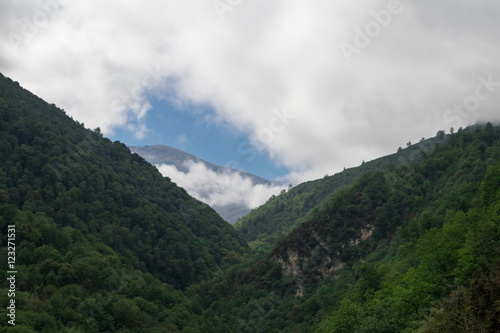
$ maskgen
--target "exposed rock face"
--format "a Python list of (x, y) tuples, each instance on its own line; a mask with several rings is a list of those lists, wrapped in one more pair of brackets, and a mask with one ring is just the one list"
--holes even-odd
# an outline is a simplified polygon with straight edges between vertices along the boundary
[[(328, 247), (327, 242), (320, 237), (318, 233), (312, 231), (311, 236), (315, 241), (316, 246), (305, 246), (306, 251), (301, 253), (297, 250), (287, 249), (285, 255), (274, 254), (270, 259), (280, 264), (283, 271), (283, 275), (285, 279), (293, 279), (295, 284), (294, 293), (294, 297), (303, 297), (305, 292), (304, 283), (307, 279), (321, 280), (328, 276), (336, 278), (339, 271), (344, 267), (344, 263), (340, 259), (340, 253)], [(374, 228), (370, 223), (360, 230), (360, 238), (350, 239), (348, 247), (357, 246), (362, 242), (367, 240), (372, 236)], [(347, 248), (343, 243), (341, 249)], [(311, 266), (312, 262), (316, 262), (315, 266)], [(330, 254), (335, 252), (335, 255)]]

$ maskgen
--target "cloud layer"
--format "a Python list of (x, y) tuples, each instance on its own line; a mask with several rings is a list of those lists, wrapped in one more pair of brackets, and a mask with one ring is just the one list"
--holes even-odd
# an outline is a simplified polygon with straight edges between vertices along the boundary
[(213, 207), (222, 207), (232, 205), (241, 205), (246, 206), (249, 210), (255, 208), (263, 204), (270, 196), (279, 194), (287, 186), (274, 186), (258, 184), (254, 185), (251, 180), (236, 172), (217, 173), (209, 169), (202, 163), (189, 160), (183, 163), (188, 171), (187, 173), (178, 170), (175, 166), (163, 164), (157, 166), (158, 170), (164, 175), (185, 189), (189, 194)]
[(167, 98), (177, 103), (193, 103), (211, 106), (216, 116), (210, 120), (228, 123), (247, 134), (256, 149), (266, 151), (277, 163), (292, 170), (289, 179), (295, 182), (322, 176), (394, 151), (406, 142), (434, 135), (438, 130), (467, 125), (481, 119), (498, 119), (500, 100), (500, 45), (498, 41), (500, 3), (493, 0), (443, 0), (435, 3), (412, 1), (371, 1), (361, 3), (347, 0), (306, 2), (297, 0), (245, 1), (163, 1), (27, 0), (0, 3), (0, 71), (20, 82), (27, 88), (64, 108), (72, 116), (92, 128), (99, 126), (107, 135), (116, 127), (127, 127), (141, 137), (148, 135), (144, 120), (151, 107), (149, 97)]

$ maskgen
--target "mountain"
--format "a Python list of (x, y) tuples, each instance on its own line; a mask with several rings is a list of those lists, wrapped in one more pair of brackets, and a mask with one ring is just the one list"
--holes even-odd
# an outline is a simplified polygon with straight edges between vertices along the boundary
[(276, 240), (286, 235), (299, 225), (311, 218), (317, 208), (329, 200), (332, 194), (341, 188), (348, 186), (356, 179), (368, 172), (389, 170), (413, 162), (421, 160), (423, 156), (432, 152), (435, 146), (444, 144), (449, 136), (440, 131), (436, 136), (412, 145), (405, 149), (401, 149), (396, 153), (367, 162), (357, 167), (350, 168), (331, 176), (327, 175), (321, 179), (306, 182), (298, 185), (254, 210), (236, 223), (235, 227), (254, 248), (258, 248), (263, 252), (270, 250)]
[[(498, 332), (500, 328), (498, 303), (500, 299), (500, 128), (489, 123), (459, 131), (409, 163), (379, 171), (354, 170), (361, 175), (333, 192), (329, 198), (314, 208), (309, 218), (278, 239), (273, 248), (243, 265), (236, 266), (213, 278), (206, 284), (197, 285), (192, 296), (212, 311), (206, 311), (205, 319), (212, 322), (217, 331), (284, 332)], [(297, 202), (282, 202), (282, 213), (298, 208)], [(271, 207), (279, 197), (258, 209)], [(210, 319), (215, 316), (225, 319), (219, 323)], [(278, 214), (267, 221), (279, 225), (271, 219), (280, 219)], [(220, 291), (216, 295), (208, 285)]]
[[(164, 145), (154, 145), (152, 146), (129, 146), (130, 150), (134, 153), (136, 153), (154, 165), (160, 165), (164, 164), (173, 166), (178, 170), (186, 174), (190, 172), (187, 162), (192, 162), (202, 164), (207, 170), (215, 172), (218, 175), (239, 175), (241, 178), (250, 180), (253, 186), (260, 185), (271, 187), (284, 188), (286, 184), (274, 181), (270, 181), (252, 174), (239, 170), (223, 166), (215, 165), (195, 156), (172, 147)], [(250, 208), (245, 203), (230, 203), (228, 204), (215, 204), (211, 206), (228, 222), (233, 223), (243, 216), (250, 212)], [(213, 186), (214, 190), (208, 191), (211, 193), (190, 193), (201, 200), (204, 197), (209, 197), (218, 186)]]
[[(208, 206), (195, 199), (120, 142), (113, 142), (67, 117), (63, 111), (21, 88), (17, 83), (0, 75), (0, 249), (3, 259), (0, 264), (7, 277), (0, 284), (0, 331), (11, 332), (336, 332), (500, 332), (500, 128), (490, 123), (473, 126), (448, 135), (440, 131), (428, 149), (417, 145), (339, 174), (298, 186), (300, 192), (272, 197), (259, 211), (275, 212), (269, 216), (261, 215), (264, 223), (252, 223), (245, 236), (253, 235), (252, 248), (235, 229)], [(295, 215), (302, 220), (294, 225)]]
[[(74, 121), (58, 108), (43, 101), (0, 74), (0, 217), (2, 264), (3, 272), (16, 270), (15, 281), (16, 329), (20, 332), (45, 332), (72, 331), (87, 332), (129, 330), (138, 331), (176, 326), (176, 321), (189, 315), (190, 305), (181, 290), (208, 278), (221, 269), (235, 263), (248, 252), (247, 244), (232, 227), (207, 205), (195, 199), (162, 175), (149, 163), (129, 150), (124, 144), (104, 138), (98, 129), (92, 131)], [(9, 281), (4, 279), (1, 285), (2, 327), (13, 298), (8, 299)], [(14, 253), (15, 263), (7, 267), (7, 244)]]
[(185, 163), (188, 161), (192, 161), (204, 164), (208, 169), (220, 174), (223, 173), (233, 173), (235, 172), (246, 178), (250, 178), (253, 184), (260, 184), (267, 185), (282, 184), (279, 182), (270, 181), (252, 174), (239, 170), (223, 166), (216, 165), (190, 154), (169, 146), (163, 145), (153, 145), (149, 146), (129, 146), (129, 149), (134, 153), (136, 153), (152, 164), (154, 165), (165, 164), (175, 166), (180, 171), (186, 173), (189, 171)]

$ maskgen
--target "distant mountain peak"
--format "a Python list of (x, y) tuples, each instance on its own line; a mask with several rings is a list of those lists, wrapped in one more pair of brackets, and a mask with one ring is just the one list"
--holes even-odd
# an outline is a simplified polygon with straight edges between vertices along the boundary
[(186, 173), (190, 172), (186, 166), (186, 162), (190, 160), (198, 163), (202, 163), (209, 169), (219, 173), (228, 172), (232, 173), (235, 172), (244, 177), (251, 179), (253, 184), (265, 184), (282, 185), (283, 183), (275, 181), (271, 181), (250, 173), (241, 170), (214, 164), (188, 153), (173, 147), (166, 145), (147, 145), (143, 146), (129, 146), (129, 149), (134, 153), (136, 153), (154, 165), (158, 165), (165, 164), (175, 166), (180, 171)]
[[(148, 145), (146, 146), (130, 146), (129, 149), (160, 169), (164, 176), (170, 177), (173, 181), (186, 188), (189, 193), (199, 199), (209, 204), (228, 222), (233, 223), (243, 216), (249, 213), (252, 205), (249, 201), (256, 201), (250, 197), (260, 196), (263, 204), (267, 198), (273, 194), (277, 194), (286, 187), (285, 183), (267, 180), (259, 176), (236, 169), (214, 164), (188, 153), (166, 145)], [(196, 173), (196, 179), (200, 181), (198, 185), (187, 181), (186, 178), (195, 178), (192, 163), (202, 166), (203, 174)], [(230, 180), (240, 181), (239, 188), (237, 183), (231, 185)], [(256, 189), (257, 185), (262, 193), (257, 193)], [(231, 196), (227, 201), (220, 198)], [(173, 167), (166, 171), (165, 165)], [(217, 196), (217, 200), (212, 198)], [(180, 172), (186, 175), (179, 174)]]

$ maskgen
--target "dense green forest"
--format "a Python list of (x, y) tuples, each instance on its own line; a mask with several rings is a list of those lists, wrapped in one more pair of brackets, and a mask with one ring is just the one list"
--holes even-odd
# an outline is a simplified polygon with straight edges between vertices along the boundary
[(435, 145), (445, 143), (448, 136), (444, 135), (444, 131), (439, 131), (436, 137), (425, 140), (424, 139), (404, 150), (400, 149), (397, 153), (370, 161), (354, 168), (350, 168), (331, 176), (327, 175), (321, 179), (305, 182), (276, 197), (272, 196), (267, 203), (253, 210), (234, 224), (237, 229), (250, 244), (261, 253), (265, 253), (271, 249), (277, 239), (286, 235), (300, 224), (310, 219), (315, 209), (328, 201), (331, 195), (340, 188), (350, 185), (355, 179), (368, 172), (381, 171), (397, 166), (403, 166), (414, 160), (420, 160), (422, 156), (421, 152), (427, 153), (433, 151)]
[[(393, 167), (386, 171), (368, 172), (332, 195), (328, 201), (314, 211), (310, 219), (279, 240), (273, 250), (251, 264), (232, 269), (191, 296), (200, 298), (210, 310), (213, 306), (226, 317), (231, 327), (240, 327), (242, 332), (493, 332), (500, 330), (500, 232), (499, 228), (500, 198), (500, 130), (489, 124), (452, 134), (444, 144), (436, 146), (432, 153), (422, 152), (422, 157), (403, 167)], [(227, 293), (223, 298), (213, 296), (214, 288)]]
[[(225, 222), (209, 207), (195, 200), (119, 142), (112, 142), (68, 118), (61, 110), (47, 104), (4, 77), (0, 77), (0, 219), (2, 257), (7, 258), (7, 225), (16, 225), (16, 310), (16, 326), (7, 327), (8, 281), (2, 281), (0, 332), (390, 332), (500, 332), (500, 128), (489, 123), (475, 126), (447, 135), (441, 132), (434, 138), (337, 175), (300, 185), (270, 200), (241, 221), (235, 228)], [(2, 259), (2, 267), (7, 272), (6, 260)]]
[[(93, 331), (85, 325), (101, 329), (144, 328), (170, 322), (175, 304), (184, 302), (185, 298), (179, 290), (211, 277), (213, 273), (236, 262), (249, 251), (246, 243), (229, 224), (208, 206), (191, 197), (140, 157), (131, 153), (124, 144), (103, 138), (98, 129), (91, 131), (66, 116), (62, 110), (46, 103), (7, 78), (0, 76), (0, 227), (2, 231), (1, 248), (2, 258), (7, 258), (6, 234), (8, 225), (16, 225), (17, 280), (18, 326), (19, 332), (27, 332), (23, 325), (50, 332), (63, 327), (84, 327), (85, 332)], [(5, 280), (0, 298), (5, 305), (7, 284)], [(1, 266), (6, 272), (7, 261), (2, 259)], [(97, 320), (90, 323), (88, 318), (95, 315)], [(6, 307), (2, 306), (2, 317), (5, 318)]]

